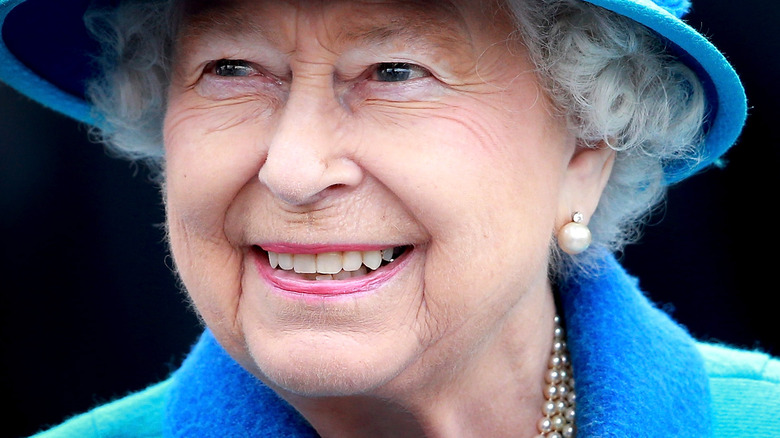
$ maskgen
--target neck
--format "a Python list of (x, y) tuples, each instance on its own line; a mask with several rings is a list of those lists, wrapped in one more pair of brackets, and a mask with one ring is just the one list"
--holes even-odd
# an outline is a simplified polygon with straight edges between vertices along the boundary
[(399, 376), (368, 394), (339, 397), (308, 398), (279, 392), (307, 419), (323, 438), (378, 437), (442, 437), (480, 436), (503, 437), (532, 436), (538, 434), (536, 427), (541, 415), (541, 407), (544, 402), (543, 389), (552, 344), (555, 308), (550, 290), (536, 298), (528, 297), (501, 322), (491, 336), (480, 340), (472, 354), (463, 354), (460, 342), (440, 342), (427, 350), (426, 354)]

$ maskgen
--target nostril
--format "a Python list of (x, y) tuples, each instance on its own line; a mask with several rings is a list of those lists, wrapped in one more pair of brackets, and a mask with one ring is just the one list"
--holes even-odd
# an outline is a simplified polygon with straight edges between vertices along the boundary
[(363, 178), (363, 171), (356, 163), (346, 159), (337, 159), (330, 161), (325, 161), (314, 159), (291, 161), (278, 156), (272, 156), (270, 152), (268, 157), (258, 173), (258, 179), (264, 185), (278, 198), (288, 204), (297, 206), (310, 204), (318, 201), (324, 197), (347, 188), (359, 185)]
[[(286, 166), (276, 166), (267, 161), (261, 168), (258, 174), (259, 181), (268, 188), (273, 195), (286, 203), (293, 205), (304, 205), (314, 202), (318, 199), (320, 194), (326, 187), (321, 183), (322, 176), (322, 172), (315, 169), (304, 169), (290, 165)], [(286, 167), (290, 170), (284, 171), (284, 167)]]

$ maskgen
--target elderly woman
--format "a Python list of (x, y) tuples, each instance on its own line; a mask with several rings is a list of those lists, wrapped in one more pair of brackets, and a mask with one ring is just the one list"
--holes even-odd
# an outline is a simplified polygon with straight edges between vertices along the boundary
[[(164, 382), (76, 417), (40, 435), (46, 437), (80, 436), (285, 437), (486, 437), (769, 436), (776, 432), (780, 405), (780, 364), (766, 355), (697, 342), (646, 299), (611, 254), (635, 238), (638, 222), (662, 197), (666, 187), (713, 164), (737, 138), (744, 120), (745, 101), (740, 81), (717, 50), (681, 20), (687, 2), (638, 0), (581, 0), (303, 1), (237, 0), (133, 1), (85, 12), (78, 5), (50, 0), (0, 2), (3, 23), (2, 80), (37, 100), (97, 128), (105, 142), (130, 159), (142, 160), (160, 172), (169, 242), (178, 275), (207, 330), (181, 366)], [(22, 37), (44, 8), (61, 10), (62, 39), (38, 43)], [(84, 27), (101, 46), (98, 61), (65, 66), (48, 62), (45, 53), (98, 53)]]

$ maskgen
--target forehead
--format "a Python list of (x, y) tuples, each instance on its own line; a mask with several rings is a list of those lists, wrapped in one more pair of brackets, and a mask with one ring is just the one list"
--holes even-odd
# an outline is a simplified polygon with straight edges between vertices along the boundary
[(477, 22), (491, 29), (503, 28), (498, 23), (500, 16), (498, 6), (492, 2), (485, 2), (478, 0), (267, 0), (189, 0), (184, 3), (182, 28), (179, 37), (185, 41), (211, 35), (237, 36), (252, 33), (270, 41), (276, 40), (283, 29), (296, 25), (321, 26), (327, 34), (329, 40), (338, 43), (350, 43), (361, 42), (374, 43), (397, 39), (411, 40), (421, 36), (441, 47), (471, 41)]

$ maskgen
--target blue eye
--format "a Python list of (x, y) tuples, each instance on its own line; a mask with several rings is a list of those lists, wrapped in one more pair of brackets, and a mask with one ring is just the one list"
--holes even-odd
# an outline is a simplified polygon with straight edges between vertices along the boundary
[(216, 75), (221, 76), (236, 77), (249, 76), (257, 73), (257, 69), (249, 62), (241, 60), (236, 60), (223, 59), (216, 61), (213, 68)]
[(401, 82), (430, 76), (430, 72), (423, 68), (417, 65), (409, 63), (381, 63), (377, 65), (373, 75), (374, 80), (382, 82)]

